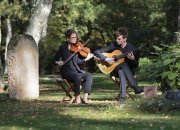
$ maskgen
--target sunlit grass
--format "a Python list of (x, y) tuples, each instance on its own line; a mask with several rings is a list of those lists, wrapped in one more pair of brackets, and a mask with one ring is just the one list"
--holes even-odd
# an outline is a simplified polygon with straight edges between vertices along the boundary
[[(177, 130), (180, 126), (179, 122), (180, 118), (179, 103), (169, 101), (162, 99), (160, 95), (154, 98), (150, 99), (144, 99), (142, 94), (138, 95), (134, 95), (131, 89), (128, 90), (133, 100), (127, 100), (124, 107), (122, 107), (121, 102), (116, 101), (115, 98), (118, 93), (118, 88), (115, 89), (113, 82), (105, 76), (98, 75), (97, 77), (95, 74), (94, 82), (92, 87), (92, 91), (90, 97), (90, 102), (88, 105), (84, 105), (68, 104), (68, 102), (61, 102), (65, 94), (64, 93), (54, 80), (52, 80), (46, 76), (40, 77), (40, 96), (37, 100), (31, 101), (15, 101), (8, 98), (7, 92), (0, 95), (0, 105), (1, 103), (0, 112), (0, 130), (32, 130), (60, 130), (58, 129), (67, 130), (83, 130), (81, 129), (90, 130), (125, 130), (129, 129), (136, 130), (142, 129), (147, 130)], [(159, 109), (159, 105), (161, 105), (161, 101), (168, 109)]]

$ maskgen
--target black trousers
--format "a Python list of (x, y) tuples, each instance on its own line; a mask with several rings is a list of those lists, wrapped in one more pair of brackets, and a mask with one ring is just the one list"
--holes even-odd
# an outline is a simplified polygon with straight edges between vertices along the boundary
[(80, 93), (80, 88), (82, 81), (85, 82), (84, 94), (85, 93), (91, 94), (90, 93), (93, 79), (91, 74), (89, 73), (84, 73), (73, 72), (63, 75), (62, 73), (62, 77), (65, 79), (66, 79), (74, 84), (74, 89), (75, 95), (79, 95)]
[(111, 76), (114, 76), (119, 78), (121, 91), (120, 94), (121, 97), (125, 97), (126, 91), (126, 85), (127, 79), (129, 83), (133, 89), (136, 88), (137, 88), (137, 83), (134, 77), (134, 75), (131, 70), (127, 64), (127, 63), (124, 62), (122, 63), (115, 68), (115, 69), (111, 74)]

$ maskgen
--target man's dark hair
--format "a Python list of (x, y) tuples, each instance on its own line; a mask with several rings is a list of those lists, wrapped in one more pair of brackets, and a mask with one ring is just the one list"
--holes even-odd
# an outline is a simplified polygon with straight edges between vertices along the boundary
[(125, 27), (119, 27), (115, 32), (116, 37), (120, 36), (121, 35), (125, 38), (129, 37), (128, 36), (128, 29)]
[(77, 36), (77, 32), (72, 29), (68, 29), (65, 34), (66, 39), (67, 38), (71, 38), (70, 37), (74, 32)]

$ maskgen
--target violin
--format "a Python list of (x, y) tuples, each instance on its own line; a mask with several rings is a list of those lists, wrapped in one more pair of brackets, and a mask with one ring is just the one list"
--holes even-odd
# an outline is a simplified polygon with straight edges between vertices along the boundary
[(70, 48), (70, 49), (72, 52), (76, 52), (79, 51), (79, 54), (84, 57), (87, 57), (88, 53), (92, 52), (90, 50), (90, 48), (86, 47), (85, 48), (81, 42), (77, 42), (76, 44), (72, 44)]
[[(73, 53), (64, 63), (64, 64), (59, 67), (61, 67), (67, 63), (73, 56), (79, 52), (82, 56), (87, 57), (90, 52), (90, 49), (87, 47), (83, 47), (89, 42), (89, 38), (83, 45), (81, 42), (77, 42), (76, 44), (72, 44), (70, 48), (70, 49)], [(98, 60), (100, 59), (98, 58), (97, 57), (93, 55), (94, 58)]]

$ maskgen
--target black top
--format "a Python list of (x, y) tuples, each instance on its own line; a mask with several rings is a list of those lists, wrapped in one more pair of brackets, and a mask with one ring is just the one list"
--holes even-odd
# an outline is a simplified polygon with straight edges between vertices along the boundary
[[(78, 54), (75, 54), (68, 62), (61, 67), (60, 68), (60, 72), (62, 76), (72, 72), (84, 73), (84, 71), (80, 69), (79, 65), (84, 63), (84, 60), (79, 59)], [(53, 59), (54, 64), (57, 61), (61, 60), (65, 62), (72, 54), (68, 47), (68, 43), (64, 43), (66, 44), (61, 45), (55, 55)]]

